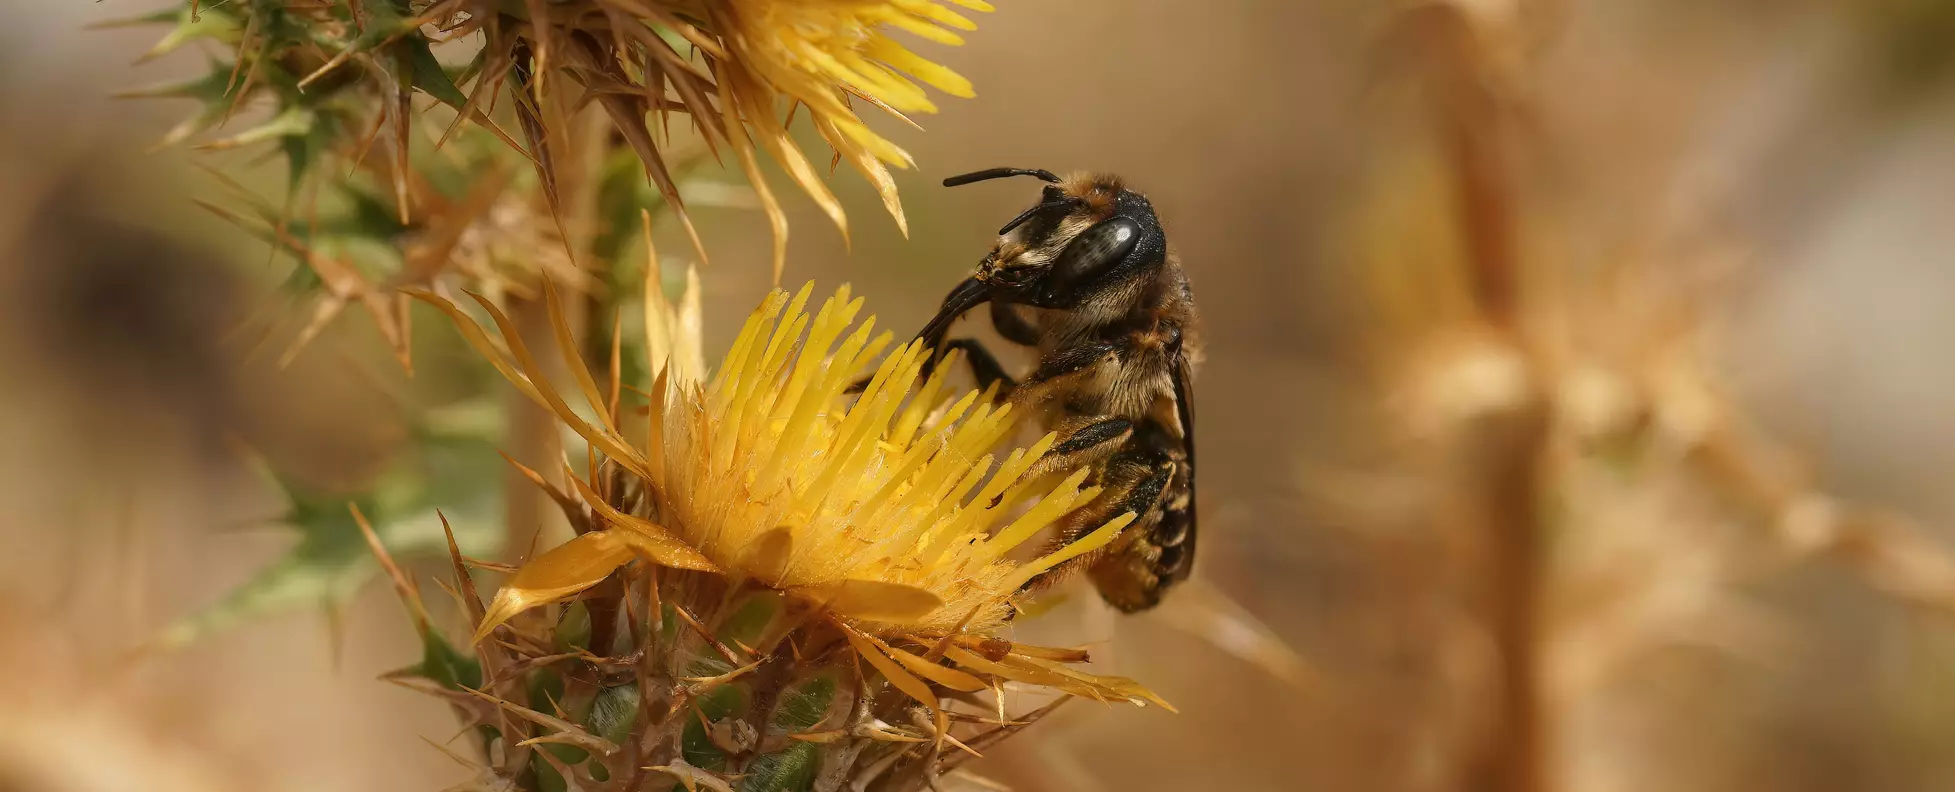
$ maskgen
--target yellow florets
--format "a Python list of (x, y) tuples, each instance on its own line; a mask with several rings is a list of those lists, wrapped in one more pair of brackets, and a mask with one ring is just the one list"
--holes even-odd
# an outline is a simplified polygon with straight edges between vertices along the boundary
[[(936, 112), (936, 106), (913, 78), (959, 98), (974, 96), (971, 82), (951, 70), (908, 50), (884, 31), (892, 27), (936, 43), (959, 46), (964, 40), (952, 30), (975, 31), (975, 23), (935, 0), (731, 0), (724, 4), (727, 28), (722, 33), (730, 55), (763, 83), (802, 103), (852, 141), (890, 164), (906, 164), (907, 154), (868, 129), (847, 106), (845, 93), (851, 93), (899, 112)], [(991, 5), (973, 0), (956, 0), (955, 4), (976, 11), (992, 11)]]
[[(1099, 491), (1081, 487), (1084, 470), (1045, 490), (1020, 478), (1054, 443), (1050, 434), (1030, 449), (1013, 450), (1000, 464), (991, 452), (1013, 427), (1011, 410), (974, 391), (943, 399), (946, 365), (917, 388), (926, 354), (920, 344), (907, 345), (885, 359), (854, 404), (843, 390), (892, 340), (887, 332), (872, 338), (873, 318), (848, 333), (863, 304), (842, 289), (811, 317), (806, 312), (810, 286), (792, 299), (778, 291), (752, 314), (712, 382), (700, 388), (678, 388), (664, 399), (663, 446), (650, 456), (660, 516), (668, 529), (726, 571), (823, 601), (841, 614), (913, 632), (995, 627), (1007, 617), (1010, 597), (1031, 577), (1057, 563), (1103, 545), (1133, 518), (1125, 515), (1054, 555), (1022, 565), (1004, 556)], [(1008, 520), (1033, 494), (1043, 494), (1035, 506)]]
[[(432, 300), (458, 318), (464, 332), (526, 395), (552, 410), (605, 457), (644, 481), (650, 504), (627, 514), (589, 484), (574, 481), (592, 512), (612, 530), (590, 532), (534, 561), (499, 595), (481, 634), (520, 611), (574, 595), (635, 556), (669, 568), (715, 573), (785, 592), (883, 635), (989, 631), (1009, 618), (1013, 596), (1036, 574), (1109, 544), (1135, 516), (1125, 513), (1052, 554), (1023, 564), (1006, 556), (1099, 493), (1078, 470), (1055, 484), (1021, 478), (1054, 445), (1052, 434), (999, 460), (992, 451), (1013, 428), (1011, 408), (975, 391), (944, 398), (947, 364), (917, 388), (925, 361), (923, 346), (911, 343), (883, 360), (859, 397), (845, 393), (850, 381), (893, 342), (890, 333), (874, 334), (874, 318), (855, 325), (863, 304), (844, 287), (809, 316), (810, 284), (794, 297), (775, 291), (752, 313), (710, 382), (695, 380), (697, 324), (682, 319), (656, 295), (648, 295), (649, 364), (663, 371), (652, 388), (646, 442), (632, 443), (611, 423), (590, 373), (573, 366), (598, 421), (587, 420), (540, 378), (534, 358), (509, 331), (508, 320), (482, 299), (511, 343), (506, 355), (452, 304)], [(575, 352), (559, 321), (561, 346)]]

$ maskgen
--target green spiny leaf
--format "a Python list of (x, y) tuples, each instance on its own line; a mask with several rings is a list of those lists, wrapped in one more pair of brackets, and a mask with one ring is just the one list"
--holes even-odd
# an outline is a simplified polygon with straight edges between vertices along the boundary
[(306, 133), (281, 138), (280, 145), (288, 161), (288, 173), (287, 192), (288, 200), (296, 195), (305, 182), (305, 176), (311, 171), (330, 148), (333, 133), (322, 124), (312, 126)]
[(418, 34), (408, 36), (397, 45), (407, 53), (415, 88), (458, 110), (466, 104), (467, 96), (457, 86), (452, 78), (432, 53), (430, 42)]
[(399, 236), (411, 229), (400, 223), (397, 210), (385, 199), (356, 185), (348, 184), (341, 191), (347, 202), (346, 211), (320, 223), (320, 232), (325, 233), (366, 238), (392, 245), (396, 244)]
[(144, 60), (154, 59), (174, 51), (191, 42), (204, 39), (210, 39), (232, 44), (237, 43), (242, 34), (242, 26), (239, 19), (226, 13), (203, 13), (192, 15), (190, 6), (186, 5), (175, 14), (176, 24), (161, 40), (142, 56)]
[(212, 61), (208, 72), (201, 77), (118, 93), (120, 98), (179, 98), (195, 100), (199, 105), (197, 112), (177, 124), (156, 144), (157, 148), (168, 147), (221, 124), (232, 103), (226, 94), (230, 86), (231, 65), (220, 61)]
[(302, 105), (294, 105), (285, 108), (277, 115), (264, 123), (227, 138), (206, 145), (211, 148), (235, 148), (280, 138), (308, 136), (322, 121), (314, 110)]
[[(208, 608), (185, 617), (167, 629), (159, 639), (164, 646), (179, 646), (269, 613), (303, 607), (335, 607), (348, 600), (378, 572), (378, 566), (347, 506), (351, 501), (369, 518), (381, 542), (396, 559), (446, 554), (448, 544), (436, 508), (448, 513), (465, 553), (491, 553), (499, 539), (496, 490), (500, 478), (482, 472), (489, 462), (459, 462), (468, 457), (492, 459), (490, 439), (452, 437), (424, 443), (412, 458), (399, 461), (365, 492), (351, 496), (316, 491), (264, 467), (260, 470), (287, 498), (289, 506), (283, 522), (298, 531), (301, 540), (288, 553)], [(458, 680), (467, 678), (463, 670), (452, 670)]]
[(479, 689), (482, 684), (482, 670), (478, 659), (471, 655), (463, 654), (438, 633), (429, 630), (423, 632), (423, 659), (413, 670), (416, 675), (436, 682), (449, 689)]

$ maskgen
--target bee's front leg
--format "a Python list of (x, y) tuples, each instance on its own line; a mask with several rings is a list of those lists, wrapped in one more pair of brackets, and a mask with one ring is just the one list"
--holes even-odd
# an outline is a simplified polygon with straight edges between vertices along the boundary
[(1041, 331), (1024, 314), (1020, 306), (1004, 301), (993, 301), (990, 306), (990, 316), (995, 330), (1006, 340), (1022, 346), (1037, 346), (1041, 340)]
[[(980, 390), (988, 388), (994, 383), (1001, 383), (999, 398), (1008, 398), (1017, 386), (1017, 381), (1007, 374), (995, 356), (978, 340), (969, 338), (947, 340), (945, 350), (961, 350)], [(939, 355), (926, 362), (924, 369), (925, 376), (943, 356)]]
[[(941, 349), (933, 350), (923, 364), (919, 373), (920, 378), (928, 378), (950, 350), (962, 351), (978, 388), (982, 390), (989, 387), (994, 383), (1000, 383), (999, 399), (1009, 398), (1018, 385), (1017, 381), (1006, 373), (1002, 365), (991, 352), (976, 339), (962, 338), (945, 341)], [(852, 383), (845, 392), (851, 394), (858, 394), (864, 391), (872, 378), (865, 376)]]
[[(950, 349), (962, 350), (979, 389), (989, 388), (993, 383), (1002, 383), (999, 397), (1008, 398), (1018, 385), (1017, 380), (1008, 375), (991, 350), (974, 338), (962, 338), (945, 341), (924, 364), (923, 373), (927, 377)], [(1000, 336), (1009, 342), (1023, 346), (1035, 346), (1039, 341), (1039, 331), (1011, 304), (993, 301), (990, 312), (993, 324)]]

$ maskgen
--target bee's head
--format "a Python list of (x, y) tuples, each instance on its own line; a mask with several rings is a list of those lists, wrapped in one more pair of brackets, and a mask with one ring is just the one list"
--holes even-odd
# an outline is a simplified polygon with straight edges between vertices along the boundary
[(1148, 269), (1166, 255), (1165, 237), (1148, 199), (1124, 187), (1117, 177), (1079, 172), (1062, 178), (1046, 170), (999, 168), (946, 179), (944, 185), (955, 186), (1002, 177), (1028, 175), (1046, 181), (1040, 200), (1001, 228), (1000, 239), (979, 266), (975, 277), (991, 288), (993, 298), (1043, 307), (1070, 307), (1100, 288)]

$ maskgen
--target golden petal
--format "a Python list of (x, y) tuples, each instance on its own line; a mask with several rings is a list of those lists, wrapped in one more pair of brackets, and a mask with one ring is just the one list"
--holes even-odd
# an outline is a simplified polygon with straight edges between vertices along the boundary
[(494, 366), (507, 380), (532, 401), (542, 405), (546, 403), (529, 379), (518, 370), (478, 323), (450, 301), (423, 289), (404, 289), (407, 294), (436, 308), (449, 316), (457, 329), (477, 352)]
[(741, 563), (741, 570), (764, 582), (776, 583), (784, 578), (790, 567), (793, 555), (793, 532), (786, 526), (777, 526), (763, 533), (747, 550), (746, 556)]
[(472, 640), (477, 644), (494, 629), (516, 615), (532, 608), (565, 600), (595, 585), (634, 557), (632, 548), (612, 531), (597, 531), (586, 534), (553, 549), (527, 563), (499, 590)]
[(692, 546), (673, 536), (663, 527), (646, 519), (623, 513), (611, 506), (585, 482), (574, 475), (567, 475), (587, 503), (593, 507), (605, 521), (622, 529), (616, 539), (657, 565), (678, 569), (718, 573), (721, 569)]
[(1055, 662), (1014, 654), (1008, 656), (1001, 662), (1005, 665), (1026, 670), (1039, 669), (1059, 675), (1097, 691), (1109, 693), (1136, 703), (1144, 701), (1153, 703), (1171, 712), (1179, 712), (1174, 707), (1154, 693), (1130, 678), (1114, 676), (1103, 676), (1084, 673)]
[(951, 46), (961, 46), (964, 42), (963, 38), (941, 26), (907, 13), (894, 13), (886, 16), (884, 23), (932, 42)]
[[(721, 108), (731, 145), (749, 182), (762, 206), (773, 233), (772, 270), (772, 283), (778, 285), (784, 270), (789, 229), (784, 209), (767, 184), (754, 151), (754, 145), (739, 117), (739, 111), (732, 99), (721, 101)], [(719, 69), (720, 74), (725, 74), (725, 69)]]
[(593, 376), (585, 364), (575, 336), (568, 323), (562, 310), (560, 297), (551, 279), (546, 275), (544, 281), (546, 311), (559, 352), (594, 413), (605, 423), (603, 429), (615, 433), (615, 427), (609, 426), (607, 405)]
[(930, 662), (914, 654), (869, 637), (880, 648), (911, 671), (933, 682), (955, 690), (973, 692), (986, 689), (988, 685), (974, 676), (939, 664)]
[(1028, 669), (1006, 665), (1000, 662), (990, 660), (966, 649), (954, 645), (946, 648), (945, 656), (963, 667), (996, 677), (1045, 687), (1062, 688), (1070, 684), (1070, 680), (1063, 676), (1038, 669)]
[(793, 593), (822, 605), (842, 616), (863, 621), (898, 623), (916, 621), (934, 612), (944, 604), (944, 599), (929, 589), (902, 583), (869, 579), (848, 579), (842, 581), (797, 587)]
[(1110, 544), (1126, 526), (1133, 522), (1137, 515), (1133, 512), (1126, 512), (1087, 535), (1040, 559), (1022, 566), (1008, 580), (1007, 586), (1014, 590), (1023, 586), (1038, 575), (1065, 562), (1092, 552)]
[(901, 45), (887, 38), (876, 38), (864, 47), (863, 54), (909, 74), (953, 96), (961, 98), (971, 98), (975, 96), (974, 87), (968, 79), (947, 68), (914, 54)]
[(843, 633), (854, 649), (894, 686), (918, 702), (934, 709), (938, 703), (938, 697), (926, 684), (884, 653), (865, 635), (844, 625)]
[(897, 0), (897, 4), (914, 14), (944, 26), (968, 31), (977, 29), (977, 24), (967, 18), (931, 0)]
[[(504, 340), (516, 363), (535, 387), (524, 394), (541, 398), (539, 404), (555, 413), (558, 418), (620, 465), (641, 476), (649, 475), (642, 457), (624, 440), (607, 427), (596, 427), (585, 421), (562, 399), (543, 373), (543, 369), (522, 341), (516, 325), (495, 303), (480, 294), (464, 291), (467, 295), (479, 303), (502, 332)], [(583, 366), (579, 357), (565, 362), (570, 367)]]
[(939, 704), (938, 698), (929, 686), (883, 652), (872, 639), (842, 624), (843, 632), (852, 647), (894, 686), (931, 710), (934, 716), (936, 737), (940, 743), (948, 732), (948, 714)]

